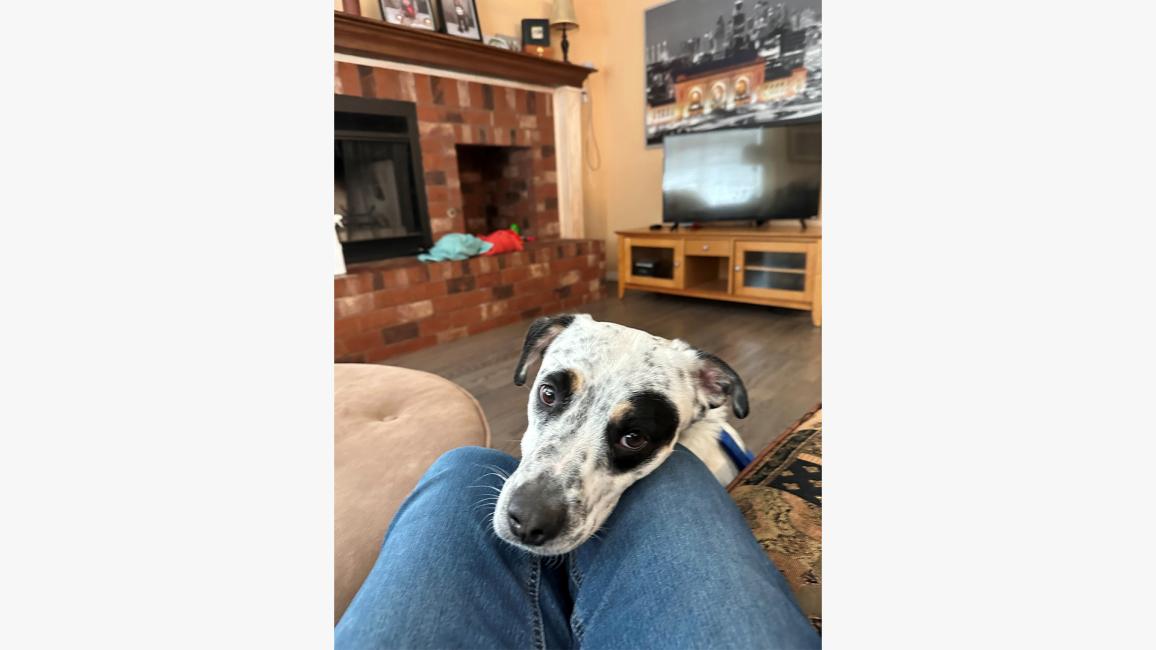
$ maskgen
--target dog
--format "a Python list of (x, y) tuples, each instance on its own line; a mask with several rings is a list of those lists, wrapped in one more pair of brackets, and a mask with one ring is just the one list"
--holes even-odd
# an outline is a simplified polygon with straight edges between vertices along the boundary
[[(626, 489), (659, 467), (679, 442), (698, 456), (724, 485), (738, 473), (733, 447), (750, 462), (745, 444), (727, 423), (726, 405), (739, 420), (749, 415), (747, 391), (737, 373), (722, 360), (678, 340), (669, 340), (613, 323), (596, 321), (588, 314), (567, 314), (536, 319), (530, 326), (514, 374), (514, 384), (525, 385), (529, 367), (540, 358), (541, 364), (531, 389), (527, 407), (528, 424), (521, 441), (521, 462), (500, 489), (493, 516), (493, 530), (503, 540), (535, 555), (549, 556), (567, 554), (598, 532)], [(719, 442), (730, 436), (728, 446)]]

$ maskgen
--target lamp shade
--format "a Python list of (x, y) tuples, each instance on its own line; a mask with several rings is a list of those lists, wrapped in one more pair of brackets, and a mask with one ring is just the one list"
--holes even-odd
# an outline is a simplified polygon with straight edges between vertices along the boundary
[(576, 14), (574, 9), (573, 0), (554, 0), (550, 20), (551, 27), (560, 28), (574, 29), (579, 27)]

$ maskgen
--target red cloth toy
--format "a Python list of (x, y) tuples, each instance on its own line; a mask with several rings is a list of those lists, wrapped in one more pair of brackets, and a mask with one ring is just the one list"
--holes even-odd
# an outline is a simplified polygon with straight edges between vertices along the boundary
[(482, 255), (489, 256), (509, 252), (515, 252), (522, 251), (524, 248), (521, 236), (509, 229), (503, 229), (478, 238), (493, 244), (490, 250)]

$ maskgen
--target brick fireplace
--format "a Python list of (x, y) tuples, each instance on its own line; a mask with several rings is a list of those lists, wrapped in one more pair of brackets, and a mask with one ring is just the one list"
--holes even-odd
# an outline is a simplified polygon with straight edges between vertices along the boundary
[(454, 262), (422, 263), (412, 256), (349, 265), (348, 274), (335, 278), (335, 359), (339, 362), (379, 362), (391, 356), (452, 340), (542, 314), (573, 309), (604, 296), (605, 251), (601, 240), (562, 239), (552, 93), (514, 86), (336, 60), (334, 93), (361, 98), (410, 102), (415, 106), (428, 224), (434, 241), (446, 233), (463, 232), (480, 235), (515, 223), (537, 241), (527, 243), (527, 250)]
[(533, 198), (532, 217), (522, 224), (528, 234), (545, 239), (559, 236), (557, 197), (558, 193), (554, 141), (552, 98), (549, 93), (337, 61), (335, 80), (335, 94), (412, 102), (416, 104), (422, 162), (431, 229), (434, 239), (451, 232), (466, 232), (458, 147), (512, 148), (526, 157), (524, 170), (530, 173), (524, 179)]

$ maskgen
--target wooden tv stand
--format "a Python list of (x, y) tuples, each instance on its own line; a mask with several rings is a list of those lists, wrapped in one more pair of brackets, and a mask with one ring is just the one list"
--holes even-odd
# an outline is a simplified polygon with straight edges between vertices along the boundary
[(798, 309), (811, 311), (813, 324), (821, 326), (821, 226), (810, 224), (804, 229), (796, 222), (778, 222), (760, 227), (708, 227), (672, 230), (665, 223), (661, 230), (633, 229), (617, 231), (619, 248), (618, 279), (618, 297), (622, 298), (628, 289)]

